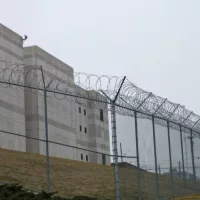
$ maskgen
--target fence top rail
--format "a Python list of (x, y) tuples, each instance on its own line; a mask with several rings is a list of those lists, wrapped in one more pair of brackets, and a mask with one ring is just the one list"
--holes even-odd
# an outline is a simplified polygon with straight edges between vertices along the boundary
[[(156, 119), (155, 122), (163, 126), (166, 126), (166, 120), (171, 122), (170, 126), (179, 131), (181, 126), (186, 129), (182, 131), (193, 130), (196, 135), (200, 135), (200, 116), (185, 108), (185, 106), (172, 102), (165, 98), (156, 95), (151, 92), (148, 92), (138, 87), (127, 79), (123, 77), (100, 75), (89, 74), (77, 72), (60, 73), (58, 68), (56, 71), (51, 69), (47, 71), (45, 67), (34, 65), (28, 65), (9, 62), (0, 59), (0, 82), (3, 87), (11, 86), (14, 90), (18, 86), (30, 88), (35, 92), (37, 92), (43, 95), (43, 90), (47, 90), (51, 95), (60, 99), (66, 99), (67, 97), (71, 97), (84, 104), (91, 105), (87, 100), (103, 105), (105, 109), (110, 102), (110, 99), (115, 99), (116, 95), (119, 95), (115, 102), (117, 114), (134, 117), (134, 111), (138, 112), (140, 118), (150, 119), (153, 115)], [(119, 88), (121, 89), (119, 93)]]

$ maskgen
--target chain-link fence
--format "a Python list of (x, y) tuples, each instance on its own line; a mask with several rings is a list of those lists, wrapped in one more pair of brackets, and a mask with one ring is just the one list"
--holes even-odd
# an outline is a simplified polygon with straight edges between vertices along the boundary
[(48, 192), (58, 191), (59, 196), (72, 197), (78, 195), (96, 197), (103, 199), (147, 199), (151, 200), (174, 195), (193, 194), (199, 192), (200, 162), (198, 145), (199, 146), (198, 120), (191, 122), (190, 115), (184, 114), (185, 118), (180, 120), (182, 123), (177, 122), (178, 114), (173, 118), (175, 112), (179, 105), (169, 109), (169, 117), (155, 115), (160, 110), (166, 114), (165, 100), (158, 104), (151, 113), (143, 111), (149, 108), (145, 102), (153, 103), (151, 92), (142, 98), (137, 93), (137, 101), (132, 99), (133, 93), (127, 93), (129, 87), (133, 87), (130, 82), (123, 79), (103, 77), (97, 77), (95, 88), (91, 87), (94, 75), (88, 76), (82, 82), (81, 77), (86, 74), (74, 74), (71, 68), (64, 72), (65, 68), (55, 69), (55, 65), (41, 62), (45, 67), (34, 66), (31, 59), (31, 65), (7, 65), (3, 61), (0, 82), (0, 156), (0, 182), (8, 182), (21, 183), (27, 188), (35, 191), (44, 190)]
[[(199, 186), (200, 182), (198, 176), (200, 175), (198, 171), (199, 167), (198, 147), (199, 137), (191, 137), (191, 132), (185, 132), (179, 128), (173, 129), (169, 127), (169, 122), (166, 121), (166, 125), (164, 126), (157, 125), (152, 123), (152, 120), (137, 118), (137, 120), (131, 117), (118, 116), (117, 125), (117, 133), (119, 141), (118, 152), (122, 155), (137, 155), (136, 140), (138, 140), (139, 169), (137, 166), (137, 159), (135, 158), (123, 159), (119, 157), (119, 165), (120, 183), (122, 183), (125, 179), (127, 183), (126, 190), (123, 188), (124, 184), (120, 184), (121, 199), (127, 199), (135, 196), (150, 200), (173, 196), (178, 196), (199, 193)], [(137, 130), (138, 132), (138, 138), (134, 137)], [(194, 151), (194, 163), (192, 156), (192, 151)], [(121, 162), (123, 163), (123, 169), (120, 168)], [(193, 148), (190, 147), (193, 142)], [(131, 190), (127, 189), (131, 186)], [(124, 173), (125, 170), (128, 174)]]

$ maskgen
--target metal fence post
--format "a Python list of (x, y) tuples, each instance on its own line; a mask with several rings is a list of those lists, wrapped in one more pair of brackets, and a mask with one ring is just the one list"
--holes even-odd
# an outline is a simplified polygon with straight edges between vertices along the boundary
[(120, 200), (120, 196), (119, 181), (119, 174), (118, 157), (117, 142), (116, 125), (116, 117), (115, 106), (112, 102), (111, 107), (111, 118), (112, 134), (112, 143), (113, 149), (114, 163), (113, 161), (114, 165), (114, 180), (115, 196), (115, 200)]
[(193, 140), (193, 133), (191, 128), (190, 130), (190, 136), (191, 150), (192, 162), (193, 174), (193, 178), (195, 186), (196, 188), (196, 172), (195, 168), (194, 155)]
[(167, 121), (167, 126), (168, 136), (168, 140), (169, 154), (170, 168), (170, 182), (171, 190), (172, 194), (174, 194), (174, 190), (173, 179), (172, 164), (171, 148), (170, 131), (169, 122), (170, 121)]
[(123, 159), (122, 146), (121, 141), (120, 143), (120, 147), (121, 159), (122, 164), (123, 163)]
[(106, 97), (110, 100), (111, 105), (111, 117), (112, 135), (112, 144), (113, 148), (114, 164), (114, 178), (115, 196), (115, 200), (120, 200), (120, 196), (119, 179), (119, 172), (118, 157), (117, 140), (116, 123), (116, 117), (115, 104), (120, 93), (122, 87), (126, 78), (126, 76), (124, 76), (124, 78), (122, 80), (119, 88), (116, 95), (115, 96), (114, 100), (111, 100), (107, 94), (102, 90), (101, 91), (105, 96)]
[(154, 116), (152, 116), (152, 123), (153, 133), (153, 137), (154, 151), (155, 165), (156, 180), (155, 184), (156, 182), (156, 194), (158, 200), (160, 196), (159, 185), (158, 180), (158, 176), (157, 161), (157, 157), (156, 146), (156, 142), (155, 129), (155, 125)]
[(44, 97), (45, 113), (45, 127), (46, 143), (46, 170), (47, 186), (47, 191), (50, 192), (50, 171), (49, 156), (49, 145), (48, 141), (49, 143), (48, 136), (48, 120), (47, 116), (48, 118), (47, 111), (47, 92), (45, 88), (44, 93)]
[(140, 175), (140, 170), (139, 155), (139, 150), (138, 135), (138, 128), (137, 117), (137, 113), (135, 110), (134, 114), (135, 120), (135, 130), (136, 146), (137, 162), (137, 174), (138, 182), (138, 186), (139, 200), (140, 200), (142, 199), (141, 192)]
[(183, 172), (182, 175), (183, 173), (183, 177), (184, 187), (186, 191), (186, 181), (185, 177), (186, 179), (185, 174), (185, 168), (184, 159), (183, 144), (182, 130), (182, 126), (180, 126), (180, 135), (181, 145), (181, 149), (182, 163), (182, 168)]
[(51, 83), (51, 81), (47, 86), (47, 88), (45, 84), (44, 72), (42, 67), (41, 65), (41, 70), (43, 82), (44, 88), (44, 103), (45, 125), (45, 129), (46, 145), (46, 172), (47, 186), (47, 190), (49, 194), (50, 192), (50, 172), (49, 155), (49, 148), (48, 131), (48, 118), (47, 101), (47, 89)]

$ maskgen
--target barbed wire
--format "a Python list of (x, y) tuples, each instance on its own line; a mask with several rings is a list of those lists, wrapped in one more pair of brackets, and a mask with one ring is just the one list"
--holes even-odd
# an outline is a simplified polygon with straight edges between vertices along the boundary
[[(19, 86), (23, 87), (33, 92), (43, 95), (45, 89), (48, 93), (48, 97), (53, 97), (60, 100), (74, 101), (85, 106), (96, 108), (108, 109), (108, 104), (111, 103), (109, 99), (114, 99), (122, 83), (124, 77), (88, 74), (84, 73), (59, 73), (59, 70), (46, 70), (40, 66), (34, 65), (28, 65), (13, 63), (2, 60), (0, 60), (0, 82), (2, 87), (10, 87), (14, 89), (20, 88)], [(195, 136), (200, 136), (200, 116), (189, 110), (180, 104), (174, 103), (164, 98), (157, 96), (150, 92), (143, 90), (132, 83), (126, 78), (122, 86), (118, 97), (115, 103), (116, 107), (116, 112), (121, 115), (134, 117), (134, 112), (136, 111), (141, 119), (151, 119), (154, 115), (156, 123), (162, 126), (166, 126), (166, 120), (170, 121), (170, 127), (176, 130), (180, 130), (180, 124), (183, 128), (183, 131), (188, 133), (191, 128), (194, 132)], [(107, 95), (106, 98), (103, 93)]]

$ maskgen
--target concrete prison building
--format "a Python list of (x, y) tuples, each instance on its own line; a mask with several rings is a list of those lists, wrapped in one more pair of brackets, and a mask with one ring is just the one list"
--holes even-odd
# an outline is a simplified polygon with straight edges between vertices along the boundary
[[(1, 129), (0, 136), (0, 148), (12, 149), (13, 150), (26, 151), (25, 138), (16, 136), (1, 132), (3, 131), (25, 135), (25, 126), (24, 103), (24, 88), (19, 88), (13, 89), (7, 85), (1, 83), (0, 86), (0, 131)], [(5, 81), (9, 80), (8, 74), (9, 72), (5, 70), (7, 65), (1, 60), (6, 60), (10, 64), (12, 63), (10, 62), (22, 64), (23, 62), (23, 52), (22, 37), (12, 31), (1, 24), (0, 25), (0, 75), (1, 81), (3, 76)], [(10, 73), (13, 68), (16, 66), (10, 66)]]
[[(47, 103), (48, 115), (49, 141), (60, 143), (79, 148), (79, 149), (52, 143), (49, 143), (49, 148), (50, 156), (54, 156), (76, 160), (80, 160), (102, 164), (110, 165), (110, 158), (104, 154), (110, 154), (108, 115), (108, 109), (102, 109), (95, 103), (88, 100), (83, 100), (56, 94), (48, 93)], [(32, 46), (23, 48), (22, 37), (0, 24), (0, 60), (25, 64), (22, 69), (27, 75), (25, 78), (27, 82), (31, 83), (31, 86), (36, 86), (41, 83), (41, 70), (35, 66), (42, 66), (45, 76), (55, 79), (50, 87), (55, 87), (57, 82), (65, 82), (64, 85), (60, 84), (58, 88), (60, 90), (69, 92), (71, 94), (81, 93), (87, 95), (97, 95), (96, 91), (88, 91), (75, 85), (74, 80), (74, 72), (72, 68), (58, 59), (48, 53), (37, 46)], [(0, 83), (0, 90), (2, 95), (0, 95), (1, 106), (0, 121), (0, 130), (20, 134), (31, 137), (45, 140), (44, 96), (42, 92), (34, 91), (28, 88), (15, 87), (14, 89)], [(9, 149), (42, 154), (46, 154), (46, 144), (42, 141), (19, 137), (4, 133), (0, 133), (0, 147)], [(98, 154), (83, 150), (81, 149), (86, 149), (100, 153)], [(4, 64), (0, 63), (0, 71)], [(35, 73), (28, 73), (33, 70)]]

